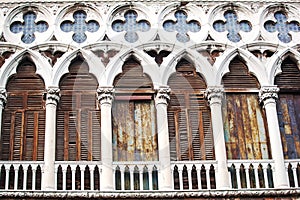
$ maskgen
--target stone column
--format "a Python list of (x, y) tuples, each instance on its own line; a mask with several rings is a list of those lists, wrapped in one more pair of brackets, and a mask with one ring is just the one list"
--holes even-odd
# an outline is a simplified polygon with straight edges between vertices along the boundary
[(156, 97), (155, 98), (155, 102), (157, 118), (157, 123), (158, 143), (159, 159), (160, 163), (159, 174), (158, 181), (159, 179), (158, 187), (159, 185), (159, 190), (163, 190), (167, 191), (172, 189), (172, 177), (171, 168), (170, 157), (169, 136), (168, 125), (167, 110), (168, 102), (170, 99), (169, 95), (170, 91), (170, 87), (160, 87), (157, 91)]
[(222, 86), (214, 86), (216, 87), (211, 87), (207, 88), (206, 92), (206, 96), (208, 100), (210, 106), (211, 112), (211, 116), (213, 136), (214, 142), (215, 158), (217, 162), (216, 184), (216, 188), (219, 189), (226, 189), (230, 188), (230, 182), (228, 168), (227, 163), (226, 146), (225, 148), (224, 130), (222, 116), (222, 102), (223, 94), (224, 90)]
[(60, 89), (55, 87), (51, 87), (49, 88), (48, 88), (45, 95), (46, 95), (46, 115), (45, 134), (45, 138), (44, 159), (44, 167), (42, 179), (42, 190), (56, 190), (55, 181), (55, 158), (56, 136), (56, 113), (57, 105), (59, 101), (60, 97)]
[(97, 89), (98, 96), (98, 100), (100, 104), (101, 108), (101, 145), (101, 153), (102, 167), (102, 171), (100, 177), (100, 190), (103, 191), (113, 191), (114, 189), (113, 181), (114, 177), (113, 169), (112, 164), (113, 160), (112, 159), (112, 114), (111, 116), (112, 108), (113, 97), (114, 92), (114, 88), (112, 87), (102, 87)]
[(277, 93), (279, 92), (279, 88), (276, 86), (265, 86), (260, 89), (259, 95), (259, 99), (260, 103), (262, 103), (265, 110), (268, 128), (271, 148), (272, 158), (274, 161), (274, 176), (273, 174), (274, 184), (275, 188), (285, 188), (289, 186), (289, 183), (286, 170), (285, 168), (283, 151), (279, 126), (276, 105), (276, 101), (278, 97)]
[(2, 112), (4, 108), (6, 103), (7, 103), (7, 94), (6, 89), (2, 88), (0, 90), (0, 137), (1, 139), (2, 123)]

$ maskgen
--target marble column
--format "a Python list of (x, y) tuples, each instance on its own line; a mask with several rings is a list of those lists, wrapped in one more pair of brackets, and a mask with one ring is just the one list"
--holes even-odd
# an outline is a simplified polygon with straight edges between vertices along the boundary
[(213, 87), (208, 87), (205, 94), (208, 100), (211, 111), (211, 117), (213, 136), (214, 142), (215, 158), (217, 162), (216, 184), (216, 188), (219, 189), (226, 189), (230, 188), (230, 182), (228, 169), (227, 164), (226, 145), (225, 147), (224, 130), (222, 116), (222, 102), (223, 94), (224, 90), (222, 86), (217, 86)]
[(6, 103), (7, 103), (7, 94), (6, 89), (2, 88), (0, 90), (0, 137), (1, 139), (1, 134), (2, 126), (1, 128), (2, 124), (2, 112), (4, 108)]
[(155, 98), (155, 102), (157, 118), (157, 123), (158, 143), (159, 159), (160, 163), (159, 174), (159, 181), (158, 186), (159, 184), (159, 190), (165, 190), (163, 191), (171, 190), (172, 188), (172, 177), (171, 168), (170, 157), (169, 136), (168, 125), (167, 110), (168, 102), (170, 99), (169, 92), (170, 94), (170, 88), (166, 86), (167, 87), (160, 87), (157, 91), (156, 97)]
[(42, 179), (42, 190), (56, 190), (55, 181), (55, 157), (56, 135), (56, 113), (57, 105), (59, 101), (60, 97), (60, 89), (56, 87), (51, 87), (49, 88), (48, 88), (45, 95), (46, 95), (46, 115), (45, 134), (45, 138), (44, 159), (44, 167)]
[(274, 172), (273, 176), (275, 188), (285, 188), (289, 186), (289, 183), (286, 170), (285, 168), (283, 151), (281, 137), (278, 120), (277, 113), (276, 105), (276, 101), (278, 98), (279, 87), (275, 86), (263, 86), (260, 90), (259, 95), (259, 99), (260, 103), (262, 103), (265, 110), (268, 128), (271, 148), (272, 158), (274, 161)]
[(102, 87), (98, 88), (97, 92), (98, 94), (98, 100), (100, 104), (101, 108), (101, 145), (101, 153), (102, 167), (102, 171), (100, 177), (100, 190), (103, 191), (113, 191), (114, 189), (113, 181), (114, 177), (114, 171), (112, 165), (113, 160), (112, 157), (112, 104), (114, 97), (114, 88), (109, 86), (107, 87)]

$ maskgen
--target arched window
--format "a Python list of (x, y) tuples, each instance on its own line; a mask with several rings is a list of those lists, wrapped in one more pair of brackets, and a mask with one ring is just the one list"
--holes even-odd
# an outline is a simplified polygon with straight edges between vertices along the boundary
[(226, 94), (226, 98), (224, 98), (223, 109), (224, 130), (227, 154), (228, 159), (266, 159), (270, 158), (270, 154), (268, 133), (265, 116), (262, 109), (259, 104), (258, 99), (258, 90), (260, 86), (256, 78), (250, 74), (244, 61), (239, 57), (237, 57), (230, 62), (229, 67), (230, 72), (224, 75), (222, 79)]
[(69, 67), (69, 73), (65, 74), (61, 79), (59, 85), (61, 92), (61, 98), (58, 106), (57, 115), (56, 146), (56, 160), (75, 161), (81, 160), (96, 161), (101, 159), (101, 153), (100, 112), (100, 108), (97, 101), (96, 94), (98, 83), (95, 77), (89, 73), (89, 67), (80, 53), (71, 63)]
[(287, 159), (299, 159), (300, 157), (300, 106), (300, 72), (298, 67), (296, 63), (292, 59), (288, 57), (282, 63), (281, 68), (282, 72), (275, 77), (275, 83), (280, 89), (279, 94), (279, 98), (277, 102), (277, 107), (279, 126), (281, 134), (284, 156)]
[(210, 110), (204, 95), (207, 86), (205, 81), (199, 73), (197, 73), (195, 69), (187, 60), (183, 59), (176, 65), (176, 72), (169, 79), (168, 84), (171, 89), (171, 97), (168, 109), (169, 140), (170, 144), (171, 160), (177, 161), (186, 160), (210, 160), (214, 159), (214, 153), (211, 123), (211, 115)]
[(10, 77), (7, 83), (6, 88), (8, 95), (7, 105), (3, 111), (1, 147), (1, 160), (29, 160), (34, 161), (38, 160), (40, 161), (44, 159), (45, 117), (45, 108), (43, 98), (43, 93), (45, 88), (44, 83), (40, 76), (36, 74), (36, 67), (29, 55), (25, 55), (17, 67), (17, 73)]
[(113, 161), (153, 161), (158, 160), (157, 143), (156, 116), (155, 107), (153, 97), (154, 93), (151, 79), (147, 75), (143, 73), (141, 65), (134, 57), (130, 57), (123, 65), (123, 72), (116, 77), (114, 81), (114, 86), (116, 90), (116, 94), (112, 109), (113, 135)]

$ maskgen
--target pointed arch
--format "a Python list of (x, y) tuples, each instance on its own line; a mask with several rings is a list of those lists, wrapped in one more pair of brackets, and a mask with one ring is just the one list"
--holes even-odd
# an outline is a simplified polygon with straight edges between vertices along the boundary
[(230, 72), (229, 67), (230, 62), (235, 58), (238, 56), (243, 59), (250, 73), (254, 75), (257, 79), (260, 85), (268, 85), (268, 83), (267, 74), (264, 66), (251, 52), (238, 48), (234, 48), (236, 49), (225, 51), (219, 58), (214, 65), (214, 67), (216, 70), (216, 79), (215, 85), (221, 85), (222, 79), (225, 74)]
[(47, 59), (37, 52), (30, 49), (25, 49), (21, 51), (17, 53), (16, 53), (7, 60), (2, 67), (0, 73), (1, 71), (0, 78), (0, 86), (6, 87), (5, 86), (9, 77), (16, 73), (16, 70), (18, 65), (23, 58), (24, 56), (29, 55), (36, 67), (36, 69), (35, 73), (41, 76), (45, 83), (45, 86), (48, 87), (51, 83), (51, 66), (47, 60)]
[(37, 68), (30, 54), (24, 54), (18, 63), (14, 70), (17, 72), (8, 77), (6, 86), (7, 94), (7, 104), (3, 111), (3, 118), (1, 126), (2, 130), (1, 141), (1, 155), (0, 153), (1, 160), (22, 160), (35, 161), (37, 160), (42, 161), (44, 157), (45, 120), (45, 109), (43, 97), (43, 93), (45, 89), (45, 85), (43, 80), (40, 75), (36, 74)]
[(226, 94), (222, 104), (223, 108), (223, 116), (225, 141), (228, 159), (269, 159), (271, 154), (270, 153), (269, 136), (266, 121), (266, 117), (258, 101), (258, 94), (260, 86), (257, 79), (249, 71), (244, 61), (244, 59), (237, 55), (234, 59), (230, 61), (228, 68), (229, 72), (225, 74), (222, 78)]
[(176, 72), (171, 75), (168, 81), (168, 84), (171, 89), (170, 102), (168, 108), (168, 118), (169, 136), (171, 160), (175, 161), (192, 160), (210, 160), (214, 159), (214, 152), (212, 136), (211, 117), (210, 109), (207, 102), (204, 94), (207, 87), (205, 80), (196, 70), (193, 64), (185, 59), (183, 58), (176, 64)]
[(78, 53), (76, 57), (72, 60), (70, 62), (67, 73), (62, 76), (59, 82), (61, 97), (57, 107), (56, 146), (56, 160), (63, 161), (77, 161), (81, 160), (92, 161), (97, 161), (101, 160), (101, 148), (100, 144), (101, 138), (100, 134), (101, 130), (100, 113), (100, 107), (97, 102), (96, 93), (98, 86), (98, 82), (95, 76), (91, 73), (87, 62), (81, 53)]
[(131, 49), (132, 50), (127, 50), (119, 52), (111, 61), (106, 68), (105, 75), (107, 81), (106, 83), (100, 82), (100, 85), (102, 83), (105, 85), (113, 85), (114, 80), (116, 76), (122, 73), (122, 68), (126, 60), (133, 56), (140, 64), (144, 73), (148, 75), (152, 81), (154, 88), (158, 88), (160, 84), (161, 77), (158, 65), (157, 64), (149, 55), (144, 52), (140, 51), (133, 50)]
[(89, 73), (93, 74), (97, 79), (98, 82), (101, 82), (101, 78), (102, 80), (104, 76), (105, 67), (101, 61), (101, 59), (99, 58), (91, 52), (83, 49), (76, 49), (76, 50), (64, 54), (57, 62), (53, 67), (53, 74), (51, 82), (51, 86), (55, 86), (58, 87), (61, 77), (69, 72), (68, 69), (70, 65), (72, 60), (74, 59), (80, 54), (82, 55), (89, 67)]
[(112, 110), (113, 138), (113, 161), (158, 161), (157, 135), (156, 120), (154, 101), (154, 92), (153, 83), (149, 75), (143, 72), (142, 66), (135, 56), (132, 55), (127, 58), (122, 67), (122, 72), (115, 77), (113, 84), (115, 88), (115, 99), (113, 103)]
[(176, 67), (178, 63), (181, 59), (185, 59), (195, 66), (196, 72), (200, 73), (204, 79), (208, 86), (209, 85), (214, 85), (215, 80), (214, 71), (213, 67), (211, 65), (207, 60), (205, 57), (203, 57), (197, 52), (193, 50), (183, 49), (179, 49), (179, 50), (171, 52), (171, 54), (165, 59), (161, 65), (162, 81), (161, 81), (163, 85), (167, 85), (167, 83), (171, 75), (176, 72)]
[(270, 85), (273, 85), (275, 80), (275, 77), (281, 73), (282, 73), (282, 68), (281, 70), (282, 64), (282, 62), (288, 57), (290, 57), (297, 65), (299, 69), (300, 65), (300, 53), (294, 49), (290, 48), (286, 48), (280, 51), (279, 51), (271, 57), (271, 61), (270, 59), (268, 66), (267, 64), (267, 71), (268, 79), (270, 83)]

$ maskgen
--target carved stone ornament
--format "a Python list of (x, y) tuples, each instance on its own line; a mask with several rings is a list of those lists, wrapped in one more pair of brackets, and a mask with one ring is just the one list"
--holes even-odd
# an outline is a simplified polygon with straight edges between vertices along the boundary
[(215, 87), (208, 87), (205, 92), (205, 96), (207, 99), (210, 105), (214, 103), (221, 103), (223, 97), (224, 89), (222, 86), (217, 86)]
[(97, 89), (98, 96), (97, 98), (100, 104), (111, 104), (114, 98), (114, 94), (115, 90), (113, 87), (102, 87)]
[(276, 86), (264, 86), (260, 89), (259, 94), (259, 102), (261, 103), (268, 99), (272, 99), (277, 100), (278, 98), (278, 93), (280, 89)]
[(46, 104), (54, 104), (56, 106), (58, 103), (60, 99), (60, 89), (55, 87), (51, 88), (48, 88), (46, 91)]
[(1, 90), (0, 88), (0, 106), (3, 108), (7, 102), (7, 93), (6, 89), (2, 88)]
[(168, 104), (169, 100), (170, 102), (170, 97), (169, 92), (170, 94), (171, 90), (168, 86), (163, 86), (165, 87), (159, 87), (161, 88), (157, 89), (157, 94), (155, 100), (156, 104)]

